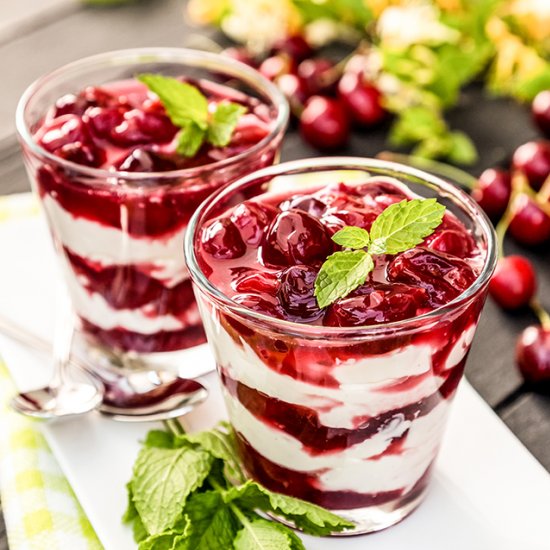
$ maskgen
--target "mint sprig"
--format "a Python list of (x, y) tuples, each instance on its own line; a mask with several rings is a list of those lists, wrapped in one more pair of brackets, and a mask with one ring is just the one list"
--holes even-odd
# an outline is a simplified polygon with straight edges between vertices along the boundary
[(319, 307), (323, 308), (344, 297), (363, 284), (374, 267), (373, 255), (385, 254), (394, 255), (412, 248), (420, 243), (439, 226), (443, 218), (446, 208), (434, 199), (412, 199), (393, 204), (384, 210), (373, 222), (370, 233), (362, 228), (351, 226), (344, 227), (332, 236), (332, 240), (348, 250), (338, 251), (329, 256), (323, 264), (316, 278), (314, 293)]
[(213, 112), (209, 112), (208, 99), (197, 87), (177, 79), (156, 74), (140, 74), (136, 77), (154, 93), (158, 96), (173, 124), (181, 129), (178, 137), (177, 152), (185, 157), (194, 157), (202, 145), (206, 141), (217, 147), (224, 147), (229, 144), (240, 117), (246, 112), (246, 108), (239, 104), (226, 101), (220, 101)]
[(321, 536), (353, 527), (352, 523), (320, 507), (295, 498), (273, 492), (253, 481), (246, 481), (237, 457), (234, 433), (227, 424), (221, 424), (214, 429), (196, 434), (187, 434), (156, 430), (148, 433), (134, 467), (133, 476), (128, 485), (129, 504), (122, 521), (131, 525), (140, 550), (210, 550), (216, 548), (234, 548), (238, 550), (304, 550), (303, 545), (297, 535), (288, 527), (259, 515), (257, 511), (272, 513), (291, 521), (306, 533)]

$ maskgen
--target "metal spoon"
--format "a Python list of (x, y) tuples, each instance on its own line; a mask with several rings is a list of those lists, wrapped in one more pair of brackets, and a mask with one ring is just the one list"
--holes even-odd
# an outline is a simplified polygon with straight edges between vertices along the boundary
[(74, 319), (67, 300), (60, 297), (56, 311), (53, 352), (53, 374), (47, 386), (26, 392), (19, 393), (11, 401), (12, 408), (19, 413), (29, 416), (46, 419), (77, 415), (86, 413), (98, 407), (103, 398), (104, 386), (94, 377), (81, 371), (80, 381), (68, 372), (72, 345), (74, 336)]
[[(75, 367), (100, 384), (103, 390), (100, 401), (96, 406), (99, 411), (117, 421), (132, 422), (158, 421), (182, 416), (209, 397), (207, 387), (195, 380), (183, 378), (169, 371), (160, 369), (145, 369), (142, 362), (140, 370), (119, 372), (114, 368), (108, 368), (100, 363), (99, 358), (93, 365), (88, 364), (89, 358), (84, 361), (73, 356), (70, 359), (70, 366)], [(0, 315), (0, 333), (26, 346), (41, 352), (52, 354), (51, 346), (48, 342), (20, 327), (10, 320)]]

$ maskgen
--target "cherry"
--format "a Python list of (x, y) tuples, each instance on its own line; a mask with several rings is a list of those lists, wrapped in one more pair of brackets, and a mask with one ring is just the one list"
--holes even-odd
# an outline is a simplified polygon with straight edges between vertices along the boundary
[(277, 293), (278, 299), (289, 320), (297, 321), (302, 320), (309, 321), (319, 318), (323, 313), (319, 308), (314, 293), (314, 285), (318, 270), (308, 266), (302, 265), (296, 265), (288, 268), (281, 273), (280, 283)]
[(279, 77), (284, 74), (292, 73), (294, 69), (292, 59), (285, 55), (277, 55), (266, 58), (260, 65), (258, 70), (264, 77), (272, 81), (276, 80)]
[(261, 294), (266, 293), (273, 296), (276, 292), (279, 285), (279, 281), (275, 273), (263, 272), (251, 269), (246, 269), (243, 274), (233, 283), (235, 290), (241, 293), (252, 293)]
[(373, 223), (380, 213), (381, 212), (370, 209), (362, 208), (354, 208), (349, 210), (343, 210), (331, 211), (329, 216), (323, 217), (323, 222), (327, 222), (330, 224), (334, 224), (336, 219), (341, 220), (345, 226), (352, 226), (361, 227), (367, 230), (370, 230)]
[(39, 143), (47, 150), (54, 153), (63, 146), (72, 144), (77, 142), (86, 143), (89, 141), (89, 135), (85, 125), (79, 116), (75, 115), (64, 115), (55, 119), (50, 123), (45, 125), (42, 130), (42, 134), (39, 139)]
[(491, 168), (485, 170), (479, 177), (476, 185), (472, 191), (472, 196), (492, 220), (497, 220), (504, 214), (511, 196), (511, 178), (509, 172), (499, 169)]
[(233, 259), (241, 257), (246, 253), (246, 246), (242, 239), (239, 231), (236, 225), (228, 218), (215, 221), (203, 231), (201, 240), (204, 250), (215, 258), (220, 259)]
[(310, 195), (296, 195), (289, 199), (284, 201), (278, 206), (282, 210), (290, 210), (292, 209), (304, 211), (316, 218), (320, 218), (327, 208), (326, 204), (320, 200)]
[(535, 246), (541, 244), (550, 239), (550, 217), (533, 199), (523, 193), (517, 197), (513, 205), (513, 215), (508, 230), (511, 235), (520, 243), (529, 246)]
[(251, 144), (256, 144), (268, 135), (270, 130), (268, 125), (261, 123), (258, 118), (252, 115), (244, 114), (246, 115), (241, 116), (233, 134), (231, 142), (231, 146), (239, 146)]
[(524, 144), (517, 148), (513, 155), (512, 162), (513, 168), (524, 173), (529, 183), (533, 189), (539, 190), (545, 180), (550, 174), (550, 141), (539, 140), (541, 141), (531, 141)]
[(249, 293), (244, 293), (242, 294), (236, 294), (232, 299), (239, 304), (245, 307), (263, 314), (266, 315), (277, 318), (283, 318), (283, 313), (276, 298), (270, 297), (266, 294), (260, 295)]
[(283, 74), (276, 79), (276, 83), (278, 87), (288, 100), (293, 112), (300, 109), (306, 101), (309, 96), (308, 92), (304, 83), (296, 74)]
[(82, 115), (87, 106), (87, 102), (83, 98), (75, 96), (74, 94), (66, 94), (58, 99), (55, 103), (52, 112), (52, 118), (56, 118), (67, 114)]
[(529, 326), (521, 333), (516, 346), (516, 362), (520, 371), (526, 382), (536, 384), (550, 384), (550, 328), (541, 326)]
[(303, 84), (304, 88), (309, 96), (317, 94), (328, 94), (332, 92), (335, 84), (331, 74), (334, 70), (333, 63), (329, 60), (325, 58), (317, 58), (315, 59), (306, 59), (299, 64), (297, 70), (297, 75)]
[(415, 316), (420, 308), (428, 302), (428, 293), (425, 289), (417, 288), (402, 284), (384, 284), (376, 283), (371, 286), (365, 285), (357, 290), (361, 292), (357, 295), (338, 300), (328, 308), (324, 321), (324, 325), (335, 326), (360, 326), (391, 322), (407, 319)]
[(335, 99), (318, 96), (313, 96), (307, 102), (300, 118), (300, 130), (303, 137), (306, 141), (318, 149), (325, 150), (335, 149), (343, 147), (347, 142), (349, 138), (349, 123), (345, 109), (339, 101)]
[(173, 161), (141, 148), (136, 148), (120, 160), (113, 165), (118, 171), (138, 172), (154, 172), (176, 170), (178, 166)]
[(160, 114), (153, 112), (146, 112), (138, 109), (134, 109), (124, 113), (124, 120), (117, 126), (113, 130), (110, 135), (111, 140), (115, 143), (122, 146), (130, 146), (136, 144), (148, 143), (152, 142), (159, 143), (163, 143), (171, 140), (178, 130), (165, 115)]
[(89, 126), (94, 134), (95, 135), (104, 138), (108, 138), (116, 127), (122, 123), (124, 119), (124, 109), (117, 107), (91, 107), (86, 112), (85, 116)]
[(475, 242), (471, 236), (462, 231), (451, 229), (445, 229), (437, 231), (425, 239), (424, 243), (427, 248), (462, 258), (468, 257), (471, 253), (475, 246)]
[(277, 214), (277, 210), (273, 207), (255, 202), (251, 201), (246, 201), (236, 207), (230, 219), (239, 230), (243, 241), (247, 244), (257, 247), (261, 244), (265, 229)]
[(98, 87), (89, 86), (78, 95), (86, 102), (87, 106), (91, 106), (108, 107), (124, 104), (126, 103), (125, 98), (117, 97)]
[(436, 306), (444, 305), (456, 297), (473, 283), (476, 277), (467, 262), (455, 257), (421, 247), (417, 247), (401, 254), (391, 261), (387, 268), (388, 278), (390, 282), (400, 282), (414, 285), (427, 290), (430, 297), (431, 305)]
[(381, 122), (385, 117), (386, 113), (381, 103), (382, 95), (376, 87), (364, 80), (362, 74), (352, 72), (348, 72), (343, 75), (338, 84), (338, 94), (343, 104), (348, 111), (351, 120), (358, 125), (366, 127), (371, 127)]
[(500, 259), (489, 284), (489, 292), (493, 299), (502, 307), (508, 310), (512, 310), (527, 306), (535, 294), (536, 288), (536, 275), (531, 263), (525, 257), (517, 255), (512, 255)]
[(282, 39), (276, 42), (273, 48), (274, 53), (284, 53), (288, 55), (297, 62), (299, 62), (311, 56), (313, 52), (312, 48), (302, 35), (294, 35)]
[(332, 245), (322, 224), (315, 218), (300, 210), (287, 210), (279, 213), (268, 228), (262, 250), (262, 258), (265, 263), (275, 265), (311, 264), (317, 261), (323, 261), (332, 251)]
[(538, 93), (535, 97), (532, 103), (532, 114), (534, 122), (547, 137), (550, 137), (550, 90), (546, 90)]

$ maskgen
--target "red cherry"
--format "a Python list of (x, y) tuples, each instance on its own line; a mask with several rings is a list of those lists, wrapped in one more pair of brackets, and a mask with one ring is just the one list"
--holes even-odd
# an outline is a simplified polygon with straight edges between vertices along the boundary
[(259, 246), (263, 238), (265, 229), (277, 214), (277, 210), (273, 207), (261, 204), (251, 201), (246, 201), (236, 207), (231, 217), (231, 220), (239, 230), (242, 238), (245, 243), (255, 247)]
[(472, 196), (492, 220), (498, 220), (506, 210), (511, 194), (511, 178), (509, 172), (499, 169), (491, 168), (484, 171), (479, 177), (476, 185), (472, 192)]
[(280, 55), (276, 55), (267, 58), (260, 64), (259, 71), (264, 77), (274, 82), (279, 77), (284, 74), (292, 73), (294, 68), (292, 60), (288, 56)]
[(535, 246), (541, 244), (550, 239), (550, 217), (537, 203), (525, 194), (518, 196), (513, 205), (513, 217), (508, 229), (509, 233), (520, 243), (529, 246)]
[(324, 260), (332, 251), (331, 243), (322, 224), (315, 218), (300, 210), (287, 210), (279, 213), (268, 228), (265, 241), (262, 247), (262, 257), (264, 262), (273, 265), (311, 264), (315, 262)]
[(204, 250), (215, 258), (220, 259), (233, 259), (241, 257), (246, 253), (246, 246), (236, 225), (228, 218), (224, 218), (213, 223), (203, 231), (201, 240)]
[(126, 102), (125, 98), (117, 97), (98, 87), (94, 87), (90, 86), (83, 90), (79, 95), (80, 98), (84, 99), (88, 106), (93, 106), (106, 107), (119, 105), (127, 103)]
[(346, 144), (349, 138), (349, 122), (344, 108), (338, 100), (320, 96), (313, 96), (308, 100), (300, 118), (300, 130), (303, 137), (308, 143), (321, 150), (327, 150), (341, 148)]
[(86, 166), (95, 167), (100, 167), (105, 162), (106, 158), (104, 150), (99, 148), (92, 144), (88, 144), (77, 141), (76, 142), (67, 144), (55, 150), (55, 154), (60, 157), (75, 163)]
[(513, 169), (518, 170), (524, 173), (529, 183), (533, 189), (539, 190), (545, 180), (550, 174), (550, 141), (541, 140), (528, 142), (517, 148), (513, 155), (512, 162)]
[(343, 75), (338, 84), (338, 93), (341, 100), (345, 107), (348, 111), (351, 119), (358, 125), (367, 127), (371, 127), (381, 122), (384, 118), (386, 113), (381, 104), (382, 95), (376, 87), (366, 82), (361, 74), (349, 72)]
[(313, 51), (311, 47), (302, 35), (293, 35), (278, 41), (273, 47), (273, 51), (277, 53), (284, 53), (288, 55), (293, 59), (298, 62), (302, 61), (312, 55)]
[(104, 138), (108, 138), (116, 127), (124, 121), (124, 109), (119, 107), (92, 107), (87, 109), (85, 117), (94, 135)]
[(538, 93), (535, 97), (532, 103), (532, 114), (534, 122), (547, 137), (550, 137), (550, 90), (546, 90)]
[(147, 172), (168, 171), (177, 169), (176, 163), (166, 158), (161, 157), (150, 151), (140, 148), (136, 148), (128, 155), (119, 160), (114, 166), (118, 170), (132, 172)]
[(77, 142), (86, 143), (89, 141), (89, 135), (86, 127), (82, 120), (78, 115), (63, 115), (55, 119), (50, 124), (45, 124), (41, 131), (41, 135), (38, 142), (47, 150), (54, 153), (63, 146), (72, 144)]
[(243, 306), (268, 316), (279, 318), (283, 318), (283, 313), (279, 304), (275, 297), (270, 296), (266, 294), (259, 295), (250, 293), (245, 293), (243, 294), (236, 294), (232, 299), (239, 304)]
[(437, 231), (424, 240), (425, 246), (434, 250), (462, 258), (468, 257), (474, 248), (475, 246), (475, 241), (469, 234), (459, 230), (449, 229), (445, 229)]
[(282, 210), (290, 210), (292, 209), (304, 211), (316, 218), (320, 218), (328, 206), (320, 200), (310, 195), (296, 195), (289, 199), (284, 201), (278, 206)]
[(500, 259), (489, 284), (489, 292), (493, 299), (503, 308), (509, 310), (513, 310), (527, 306), (535, 294), (536, 288), (536, 275), (532, 265), (525, 257), (517, 255), (512, 255)]
[(550, 329), (539, 326), (529, 326), (521, 333), (516, 346), (516, 362), (520, 371), (526, 382), (536, 384), (546, 384), (550, 383)]
[(146, 112), (138, 109), (134, 109), (124, 113), (124, 120), (117, 126), (113, 130), (110, 135), (111, 140), (115, 143), (121, 146), (129, 146), (137, 144), (149, 143), (153, 142), (158, 143), (163, 143), (171, 140), (178, 130), (165, 115), (153, 112)]
[(289, 320), (297, 321), (302, 320), (310, 321), (320, 317), (323, 313), (319, 308), (314, 293), (314, 285), (317, 275), (317, 270), (311, 267), (303, 265), (298, 265), (290, 267), (283, 271), (280, 280), (280, 284), (277, 291), (277, 296), (281, 305)]
[(75, 96), (74, 94), (67, 94), (57, 99), (52, 111), (52, 118), (57, 118), (57, 117), (69, 114), (82, 115), (87, 107), (87, 102), (83, 98)]
[(309, 96), (303, 81), (294, 74), (283, 74), (276, 79), (276, 84), (288, 100), (293, 111), (299, 109), (306, 101)]
[(317, 94), (327, 94), (334, 90), (334, 82), (330, 74), (333, 69), (333, 63), (327, 59), (323, 58), (307, 59), (301, 62), (297, 69), (297, 74), (309, 96)]

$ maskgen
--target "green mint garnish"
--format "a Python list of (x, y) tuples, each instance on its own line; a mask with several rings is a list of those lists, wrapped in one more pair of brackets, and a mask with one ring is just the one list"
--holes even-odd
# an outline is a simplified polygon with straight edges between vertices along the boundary
[(354, 527), (352, 523), (320, 507), (298, 499), (272, 492), (255, 482), (246, 480), (238, 460), (234, 432), (225, 422), (211, 430), (195, 434), (186, 434), (155, 430), (148, 434), (134, 466), (133, 476), (128, 485), (129, 504), (123, 520), (132, 525), (135, 539), (141, 550), (156, 550), (162, 548), (193, 549), (234, 548), (238, 550), (300, 550), (304, 548), (299, 538), (290, 528), (261, 516), (258, 512), (270, 512), (287, 519), (307, 533), (322, 536)]
[(193, 157), (205, 141), (217, 147), (223, 147), (228, 145), (240, 117), (246, 112), (246, 108), (238, 104), (227, 101), (221, 101), (213, 112), (209, 112), (207, 99), (197, 87), (170, 77), (154, 74), (141, 74), (136, 78), (158, 96), (173, 124), (181, 129), (178, 139), (177, 153), (187, 157)]
[(370, 234), (364, 229), (347, 225), (332, 236), (333, 241), (345, 248), (350, 249), (333, 253), (322, 265), (315, 282), (315, 295), (320, 308), (326, 307), (338, 299), (343, 298), (364, 283), (368, 275), (374, 268), (373, 255), (384, 254), (394, 255), (414, 247), (433, 232), (441, 223), (446, 208), (435, 199), (415, 199), (402, 201), (386, 208), (376, 219), (371, 228)]

